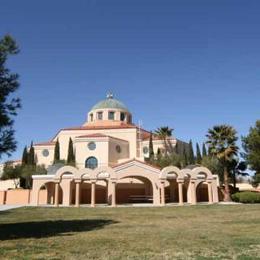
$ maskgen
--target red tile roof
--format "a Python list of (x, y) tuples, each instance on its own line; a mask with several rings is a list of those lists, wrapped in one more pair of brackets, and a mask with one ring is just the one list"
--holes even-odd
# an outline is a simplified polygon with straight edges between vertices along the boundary
[(122, 139), (107, 135), (106, 135), (99, 133), (93, 133), (95, 134), (91, 134), (78, 136), (75, 138), (93, 138), (106, 137), (119, 140), (121, 141), (128, 142), (127, 140)]
[(33, 145), (35, 146), (50, 146), (55, 145), (55, 142), (50, 141), (48, 142), (37, 143)]

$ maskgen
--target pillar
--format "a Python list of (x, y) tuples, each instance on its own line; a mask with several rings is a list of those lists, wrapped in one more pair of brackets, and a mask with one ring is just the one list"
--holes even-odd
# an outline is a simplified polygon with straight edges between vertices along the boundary
[(55, 206), (58, 207), (59, 205), (59, 183), (55, 183)]
[(165, 204), (165, 186), (163, 182), (161, 184), (161, 205), (164, 206)]
[(80, 182), (76, 182), (76, 186), (75, 197), (75, 206), (78, 207), (80, 206)]
[(191, 189), (192, 196), (192, 200), (191, 200), (194, 205), (197, 203), (196, 192), (196, 184), (194, 180), (193, 182), (192, 180), (191, 185), (192, 191)]
[(91, 207), (95, 207), (95, 182), (91, 182)]
[(112, 201), (111, 206), (114, 207), (116, 206), (116, 182), (112, 182)]
[(209, 204), (212, 204), (213, 203), (212, 188), (212, 183), (210, 182), (208, 182), (208, 192)]
[(178, 182), (178, 187), (179, 201), (179, 205), (183, 205), (183, 183), (182, 182)]

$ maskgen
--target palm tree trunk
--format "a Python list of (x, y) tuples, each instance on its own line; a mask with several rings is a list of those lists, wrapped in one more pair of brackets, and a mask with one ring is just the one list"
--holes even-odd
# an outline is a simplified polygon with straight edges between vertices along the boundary
[(231, 200), (229, 185), (228, 172), (227, 166), (224, 166), (224, 201), (226, 202), (230, 202)]

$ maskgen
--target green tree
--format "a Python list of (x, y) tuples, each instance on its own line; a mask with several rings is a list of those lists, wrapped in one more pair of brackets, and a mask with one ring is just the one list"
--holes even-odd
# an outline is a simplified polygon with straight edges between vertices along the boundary
[(69, 141), (68, 150), (67, 160), (67, 164), (70, 165), (75, 166), (75, 157), (74, 152), (72, 139), (70, 137)]
[(207, 153), (207, 151), (206, 146), (204, 142), (203, 144), (202, 149), (202, 157), (209, 155)]
[(218, 175), (221, 182), (223, 183), (223, 166), (218, 159), (214, 156), (204, 156), (201, 161), (201, 165), (208, 168), (212, 173)]
[(195, 164), (195, 158), (193, 148), (192, 140), (191, 139), (189, 143), (189, 147), (188, 150), (189, 148), (187, 155), (188, 159), (187, 157), (188, 164)]
[(35, 158), (35, 151), (33, 146), (33, 142), (31, 142), (31, 143), (28, 155), (27, 164), (30, 165), (36, 165)]
[(223, 166), (223, 170), (224, 188), (225, 186), (224, 193), (224, 201), (231, 201), (229, 185), (229, 180), (228, 163), (237, 155), (238, 149), (236, 142), (238, 138), (237, 139), (236, 131), (232, 126), (226, 125), (217, 125), (210, 129), (209, 128), (207, 135), (206, 134), (207, 139), (207, 143), (209, 146), (209, 152), (212, 156), (216, 156)]
[(200, 148), (199, 144), (197, 142), (196, 144), (196, 163), (199, 164), (201, 163), (202, 159)]
[(166, 126), (158, 128), (155, 130), (155, 132), (158, 136), (158, 137), (162, 139), (164, 143), (164, 155), (165, 155), (170, 152), (171, 152), (172, 148), (171, 143), (170, 144), (169, 139), (172, 135), (173, 129), (168, 127), (169, 126)]
[(233, 187), (236, 188), (236, 183), (238, 176), (248, 176), (248, 173), (246, 172), (247, 166), (245, 162), (243, 161), (239, 161), (239, 160), (234, 158), (229, 164), (229, 168), (231, 175), (231, 177), (233, 181)]
[(22, 160), (22, 165), (24, 165), (28, 164), (28, 153), (27, 146), (25, 146), (23, 151)]
[(60, 161), (60, 147), (59, 140), (58, 138), (55, 144), (54, 155), (54, 164), (57, 163), (61, 162)]
[(248, 136), (242, 136), (242, 144), (244, 151), (242, 154), (243, 158), (245, 159), (251, 170), (255, 172), (254, 182), (256, 186), (258, 182), (259, 184), (260, 182), (260, 120), (257, 120), (254, 127), (250, 127)]
[(6, 180), (8, 179), (13, 180), (13, 181), (15, 188), (18, 188), (19, 182), (20, 184), (21, 171), (21, 167), (20, 165), (14, 166), (12, 161), (9, 161), (4, 164), (3, 173), (1, 177), (2, 180)]
[(154, 158), (154, 154), (153, 143), (153, 136), (151, 135), (153, 135), (151, 131), (149, 138), (149, 159), (151, 162)]
[(18, 47), (14, 39), (11, 36), (7, 35), (0, 40), (0, 159), (4, 153), (5, 154), (9, 155), (16, 150), (16, 142), (14, 136), (15, 132), (13, 128), (14, 122), (13, 117), (17, 115), (17, 111), (21, 106), (20, 99), (11, 96), (19, 87), (18, 74), (12, 73), (10, 71), (6, 66), (7, 60), (10, 55), (16, 55), (19, 51)]

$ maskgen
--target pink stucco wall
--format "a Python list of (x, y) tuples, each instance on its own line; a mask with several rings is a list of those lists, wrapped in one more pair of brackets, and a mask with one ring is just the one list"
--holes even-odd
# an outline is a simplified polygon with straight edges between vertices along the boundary
[(14, 190), (10, 190), (6, 191), (6, 197), (5, 204), (15, 205), (18, 204), (22, 205), (25, 204), (25, 205), (30, 203), (30, 195), (31, 191), (29, 190), (18, 189)]

